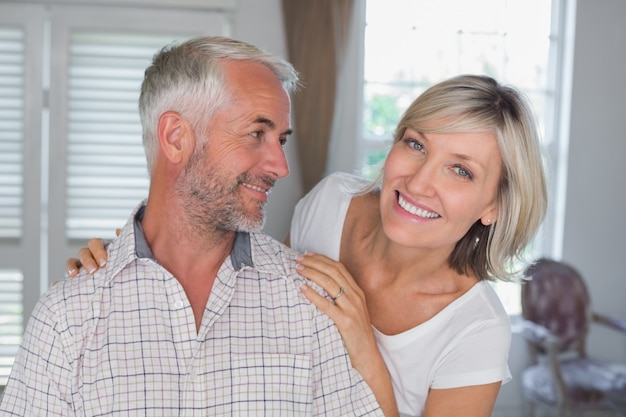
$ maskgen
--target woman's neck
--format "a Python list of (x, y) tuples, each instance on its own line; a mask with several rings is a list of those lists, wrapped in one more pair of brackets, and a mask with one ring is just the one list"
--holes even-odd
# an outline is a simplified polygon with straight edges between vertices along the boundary
[[(358, 273), (355, 277), (358, 281), (366, 280), (375, 274), (377, 285), (397, 285), (407, 288), (420, 289), (427, 292), (452, 292), (469, 288), (477, 281), (475, 277), (470, 277), (458, 273), (449, 266), (449, 259), (452, 248), (418, 248), (401, 245), (391, 240), (384, 232), (379, 210), (377, 193), (354, 198), (348, 211), (343, 232), (340, 259), (354, 275)], [(377, 271), (376, 274), (366, 273), (366, 271)], [(372, 285), (370, 281), (362, 285)]]

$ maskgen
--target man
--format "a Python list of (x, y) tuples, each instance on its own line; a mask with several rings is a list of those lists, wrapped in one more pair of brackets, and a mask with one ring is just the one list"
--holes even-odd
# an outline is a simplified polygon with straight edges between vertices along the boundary
[(296, 273), (293, 252), (260, 232), (268, 195), (276, 180), (289, 174), (282, 147), (290, 133), (290, 94), (297, 85), (297, 76), (292, 66), (247, 44), (226, 38), (204, 36), (161, 51), (146, 71), (139, 102), (144, 141), (151, 179), (148, 201), (141, 204), (108, 250), (109, 262), (95, 274), (61, 282), (51, 287), (41, 298), (28, 325), (0, 406), (0, 416), (97, 416), (336, 415), (382, 415), (370, 389), (352, 367), (333, 322), (298, 293), (304, 279)]

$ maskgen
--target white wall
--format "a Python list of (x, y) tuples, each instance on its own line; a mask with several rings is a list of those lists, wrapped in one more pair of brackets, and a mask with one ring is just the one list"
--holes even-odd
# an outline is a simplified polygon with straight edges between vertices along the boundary
[[(626, 274), (624, 266), (626, 259), (626, 162), (626, 130), (624, 124), (626, 116), (626, 0), (578, 0), (571, 114), (568, 181), (565, 219), (563, 259), (575, 265), (586, 278), (596, 310), (626, 316)], [(626, 362), (626, 338), (594, 328), (591, 335), (590, 351), (606, 358)]]
[[(577, 268), (586, 280), (595, 310), (626, 317), (626, 274), (624, 267), (626, 256), (626, 187), (625, 183), (626, 173), (626, 131), (623, 123), (626, 116), (626, 0), (577, 0), (569, 134), (568, 169), (562, 259)], [(595, 325), (591, 330), (588, 343), (588, 354), (598, 358), (626, 363), (626, 336)], [(519, 380), (515, 380), (503, 387), (497, 405), (500, 410), (517, 409), (522, 402)], [(515, 376), (519, 376), (524, 366), (526, 353), (523, 340), (515, 335), (509, 363)]]

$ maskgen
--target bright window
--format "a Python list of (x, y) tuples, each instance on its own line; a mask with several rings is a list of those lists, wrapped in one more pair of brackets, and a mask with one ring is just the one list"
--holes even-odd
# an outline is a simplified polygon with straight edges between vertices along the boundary
[[(534, 107), (544, 143), (547, 149), (555, 134), (554, 116), (556, 112), (555, 86), (559, 76), (557, 57), (562, 46), (553, 10), (559, 10), (557, 0), (478, 0), (469, 2), (465, 0), (367, 0), (364, 44), (363, 131), (364, 160), (361, 168), (363, 175), (371, 177), (376, 175), (391, 143), (395, 127), (402, 113), (414, 99), (432, 84), (455, 75), (469, 73), (489, 75), (503, 83), (514, 85), (526, 94)], [(497, 284), (496, 288), (510, 314), (517, 314), (521, 311), (518, 284)], [(537, 256), (541, 248), (533, 247), (531, 257)], [(553, 169), (558, 162), (554, 160), (550, 163)]]

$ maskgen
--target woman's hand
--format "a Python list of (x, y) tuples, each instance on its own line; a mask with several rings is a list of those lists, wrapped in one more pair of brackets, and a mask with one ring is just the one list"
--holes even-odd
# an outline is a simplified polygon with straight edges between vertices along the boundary
[[(69, 258), (66, 262), (66, 273), (68, 277), (73, 277), (77, 275), (81, 266), (84, 267), (88, 274), (93, 274), (101, 267), (105, 266), (107, 261), (107, 253), (102, 239), (96, 238), (88, 240), (88, 247), (81, 248), (78, 253), (78, 258)], [(119, 228), (116, 233), (119, 235)]]
[(322, 287), (331, 296), (332, 302), (305, 284), (301, 289), (302, 293), (315, 305), (332, 319), (339, 330), (351, 360), (352, 365), (363, 377), (374, 393), (386, 416), (397, 416), (398, 413), (390, 377), (384, 361), (376, 344), (367, 307), (365, 295), (343, 264), (320, 254), (307, 253), (297, 256), (297, 269), (300, 274)]
[(332, 260), (326, 256), (307, 252), (297, 257), (297, 268), (299, 273), (322, 287), (335, 301), (330, 301), (308, 286), (303, 286), (302, 292), (308, 299), (331, 318), (340, 331), (354, 367), (358, 369), (368, 361), (372, 350), (376, 348), (369, 315), (364, 294), (342, 263)]

